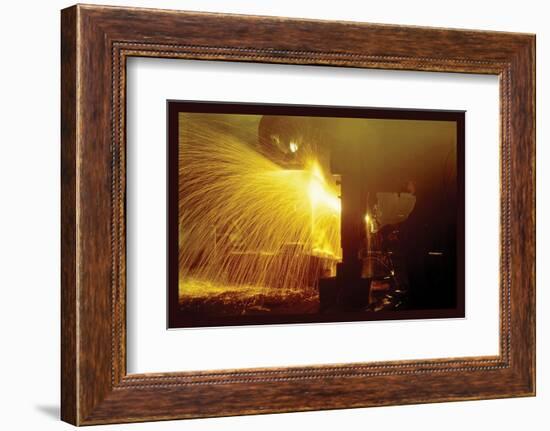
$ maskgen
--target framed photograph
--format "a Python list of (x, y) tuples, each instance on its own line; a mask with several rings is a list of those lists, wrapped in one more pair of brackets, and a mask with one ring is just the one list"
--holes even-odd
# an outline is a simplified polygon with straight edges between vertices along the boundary
[(62, 420), (81, 425), (527, 396), (535, 395), (535, 36), (522, 34), (80, 5), (62, 10), (62, 401)]

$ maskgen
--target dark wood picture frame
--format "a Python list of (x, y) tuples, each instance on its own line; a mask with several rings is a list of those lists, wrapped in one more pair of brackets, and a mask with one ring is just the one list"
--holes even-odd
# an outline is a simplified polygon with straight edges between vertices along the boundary
[[(62, 11), (61, 30), (61, 141), (62, 236), (61, 419), (76, 425), (328, 409), (525, 396), (535, 395), (535, 35), (413, 27), (125, 8), (77, 5)], [(500, 112), (501, 202), (500, 231), (500, 353), (496, 356), (235, 370), (145, 374), (126, 373), (125, 168), (126, 58), (133, 56), (351, 67), (360, 68), (493, 74), (500, 77)]]

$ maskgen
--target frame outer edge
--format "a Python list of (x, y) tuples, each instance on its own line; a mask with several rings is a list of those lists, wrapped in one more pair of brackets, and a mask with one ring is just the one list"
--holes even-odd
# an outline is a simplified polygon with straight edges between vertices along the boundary
[(78, 197), (77, 182), (77, 147), (78, 59), (78, 7), (74, 6), (61, 11), (61, 176), (61, 334), (61, 392), (60, 415), (62, 420), (74, 425), (79, 424), (78, 387), (78, 335), (77, 316), (78, 312), (77, 277), (77, 201)]
[(536, 130), (536, 35), (533, 35), (530, 45), (530, 54), (532, 61), (531, 81), (533, 86), (531, 99), (532, 109), (532, 139), (533, 151), (531, 163), (532, 168), (533, 188), (532, 197), (533, 207), (532, 211), (533, 231), (534, 242), (533, 247), (533, 273), (532, 300), (533, 314), (531, 322), (532, 328), (532, 339), (533, 343), (532, 368), (531, 374), (532, 382), (532, 395), (536, 396), (537, 387), (536, 380), (536, 292), (536, 268), (537, 264), (536, 255), (536, 191)]
[(524, 345), (516, 353), (516, 361), (523, 365), (518, 372), (518, 378), (524, 386), (526, 396), (536, 396), (536, 128), (536, 35), (531, 35), (526, 37), (524, 46), (517, 52), (513, 70), (516, 74), (515, 81), (513, 124), (515, 147), (512, 148), (513, 154), (512, 178), (517, 193), (513, 195), (512, 213), (515, 219), (512, 225), (518, 229), (518, 237), (512, 250), (513, 265), (512, 276), (516, 285), (520, 287), (521, 303), (526, 305), (518, 311), (521, 337)]

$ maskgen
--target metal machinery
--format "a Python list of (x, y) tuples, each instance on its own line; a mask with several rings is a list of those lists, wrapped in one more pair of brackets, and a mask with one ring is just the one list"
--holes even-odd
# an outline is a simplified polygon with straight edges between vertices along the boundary
[[(391, 236), (386, 228), (379, 231), (382, 241), (375, 247), (369, 245), (369, 236), (365, 231), (366, 217), (381, 194), (394, 195), (410, 192), (406, 187), (407, 181), (414, 177), (416, 187), (423, 191), (423, 205), (416, 205), (414, 230), (418, 230), (407, 242), (419, 241), (422, 245), (413, 251), (436, 269), (444, 265), (452, 265), (453, 254), (453, 240), (437, 244), (437, 238), (448, 237), (447, 232), (451, 232), (456, 209), (453, 205), (456, 189), (445, 183), (445, 177), (456, 175), (456, 165), (446, 163), (451, 144), (441, 153), (439, 142), (425, 143), (423, 133), (419, 127), (415, 132), (412, 126), (397, 128), (363, 119), (336, 118), (324, 119), (276, 116), (264, 116), (259, 124), (259, 150), (284, 167), (291, 169), (301, 168), (304, 162), (302, 154), (315, 154), (327, 173), (339, 180), (341, 205), (340, 234), (342, 256), (336, 267), (336, 275), (319, 277), (318, 286), (321, 312), (358, 311), (369, 309), (372, 286), (383, 281), (396, 287), (411, 272), (409, 268), (393, 270), (394, 256), (403, 263), (411, 253), (403, 239), (393, 251), (386, 240)], [(433, 164), (426, 166), (416, 152), (420, 148), (428, 148), (433, 154)], [(382, 270), (369, 267), (368, 262), (374, 256), (389, 263)], [(399, 130), (412, 130), (411, 136), (399, 134)], [(434, 284), (450, 281), (436, 279), (428, 282)], [(425, 221), (429, 219), (429, 227), (424, 229)], [(397, 224), (407, 218), (407, 213)]]
[(340, 176), (341, 196), (341, 221), (340, 225), (341, 235), (342, 261), (338, 263), (335, 277), (324, 278), (319, 281), (319, 294), (321, 311), (333, 308), (344, 310), (360, 310), (369, 305), (370, 289), (372, 278), (363, 276), (363, 261), (360, 257), (360, 251), (364, 248), (368, 248), (368, 235), (365, 235), (365, 223), (367, 186), (364, 180), (365, 167), (361, 155), (361, 142), (351, 141), (346, 145), (336, 147), (331, 153), (331, 173)]

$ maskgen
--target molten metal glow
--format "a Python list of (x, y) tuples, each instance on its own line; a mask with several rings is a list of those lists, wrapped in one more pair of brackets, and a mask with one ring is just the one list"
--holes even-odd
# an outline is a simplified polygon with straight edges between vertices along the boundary
[(319, 207), (323, 207), (332, 211), (337, 214), (340, 214), (341, 210), (341, 202), (334, 190), (329, 188), (318, 163), (312, 161), (309, 165), (309, 170), (311, 177), (309, 188), (309, 198), (314, 211)]

